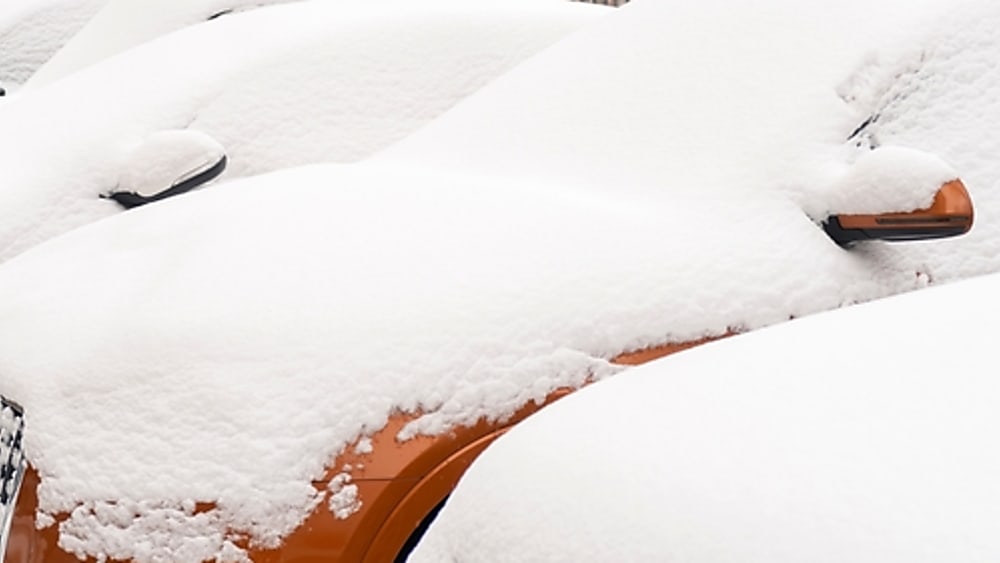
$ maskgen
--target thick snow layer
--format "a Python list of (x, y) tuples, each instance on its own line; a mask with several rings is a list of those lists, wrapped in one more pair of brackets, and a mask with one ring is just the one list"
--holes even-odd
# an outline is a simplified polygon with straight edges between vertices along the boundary
[[(614, 371), (604, 360), (623, 351), (770, 323), (917, 285), (913, 272), (881, 272), (834, 245), (795, 205), (775, 193), (746, 197), (736, 190), (726, 206), (713, 195), (681, 193), (671, 206), (626, 201), (553, 185), (396, 170), (383, 164), (305, 168), (232, 182), (96, 222), (26, 252), (0, 267), (0, 391), (23, 402), (29, 414), (28, 456), (42, 476), (39, 501), (43, 513), (71, 512), (60, 528), (64, 546), (77, 552), (152, 559), (180, 548), (218, 550), (228, 547), (228, 529), (250, 533), (259, 544), (271, 545), (325, 498), (337, 510), (350, 510), (350, 487), (318, 494), (310, 485), (340, 448), (384, 424), (393, 409), (425, 413), (404, 434), (436, 432), (483, 417), (500, 417), (560, 386), (576, 386)], [(133, 545), (157, 521), (171, 521), (169, 543)], [(123, 526), (105, 499), (123, 499), (139, 519)], [(185, 513), (185, 503), (215, 501), (220, 507), (208, 513)]]
[(996, 524), (1000, 519), (1000, 451), (995, 447), (1000, 386), (992, 358), (999, 324), (995, 306), (1000, 277), (994, 275), (791, 322), (682, 353), (600, 382), (538, 413), (492, 445), (469, 470), (410, 561), (512, 561), (865, 562), (991, 561), (1000, 554)]
[[(804, 202), (804, 207), (813, 217), (824, 217), (834, 214), (860, 214), (892, 210), (901, 212), (928, 208), (932, 205), (934, 193), (927, 187), (938, 187), (958, 177), (958, 172), (935, 155), (903, 147), (886, 146), (875, 149), (859, 151), (834, 182), (828, 185), (821, 198), (819, 190), (810, 190), (817, 204), (808, 201)], [(926, 195), (922, 199), (914, 195)]]
[[(22, 253), (0, 266), (0, 388), (28, 409), (28, 457), (41, 473), (41, 514), (71, 512), (60, 528), (63, 545), (77, 553), (153, 559), (241, 556), (231, 534), (245, 532), (261, 545), (273, 545), (317, 505), (347, 515), (360, 500), (346, 477), (318, 493), (311, 484), (338, 450), (382, 426), (393, 410), (424, 413), (401, 437), (506, 414), (555, 388), (614, 373), (606, 359), (626, 350), (748, 329), (927, 285), (926, 261), (898, 248), (869, 244), (848, 253), (830, 242), (806, 212), (848, 202), (868, 211), (885, 204), (881, 193), (842, 198), (844, 190), (870, 190), (856, 165), (891, 178), (891, 204), (919, 206), (951, 170), (933, 156), (900, 148), (880, 132), (881, 149), (871, 154), (847, 138), (870, 111), (857, 105), (882, 73), (939, 35), (921, 26), (957, 4), (848, 1), (800, 18), (801, 4), (778, 0), (751, 11), (719, 1), (664, 10), (665, 3), (634, 2), (618, 11), (572, 3), (537, 3), (538, 10), (608, 15), (528, 62), (441, 119), (422, 139), (361, 163), (306, 167), (226, 183), (88, 225)], [(118, 177), (127, 150), (156, 131), (191, 125), (223, 143), (240, 175), (295, 161), (244, 150), (239, 142), (272, 134), (272, 130), (212, 128), (215, 117), (230, 124), (273, 96), (236, 99), (232, 83), (283, 94), (289, 81), (251, 81), (257, 74), (219, 76), (211, 60), (236, 65), (253, 56), (229, 35), (192, 68), (163, 67), (168, 79), (155, 85), (119, 75), (147, 51), (164, 57), (180, 36), (194, 42), (208, 26), (236, 26), (242, 17), (272, 22), (299, 9), (324, 13), (320, 2), (258, 9), (185, 29), (2, 106), (4, 124), (20, 119), (26, 141), (4, 145), (15, 177), (38, 190), (3, 191), (0, 196), (51, 204), (7, 208), (24, 217), (14, 250), (94, 219), (87, 206)], [(45, 111), (73, 103), (72, 85), (98, 85), (101, 79), (117, 83), (114, 119), (70, 115), (89, 143), (64, 144)], [(266, 139), (295, 139), (335, 113), (329, 108)], [(216, 105), (174, 101), (180, 79), (193, 80)], [(971, 261), (953, 276), (978, 272), (980, 246), (950, 246)], [(422, 50), (388, 43), (387, 49), (423, 61)], [(391, 37), (405, 37), (415, 17), (402, 18)], [(52, 230), (35, 230), (41, 210), (51, 214)], [(671, 83), (691, 96), (670, 104)], [(355, 92), (359, 82), (345, 77), (337, 92)], [(982, 127), (953, 134), (993, 139)], [(912, 24), (910, 39), (885, 39)], [(158, 522), (173, 534), (148, 538)], [(197, 502), (216, 502), (216, 510), (197, 512)], [(366, 67), (367, 50), (348, 60)], [(987, 34), (975, 46), (998, 49)], [(493, 106), (506, 92), (515, 106)], [(522, 16), (530, 3), (507, 7)], [(942, 62), (940, 81), (954, 69)], [(454, 51), (438, 34), (435, 45)]]
[(117, 205), (99, 196), (114, 190), (123, 170), (144, 165), (127, 160), (146, 139), (164, 130), (194, 129), (212, 137), (225, 148), (230, 162), (224, 177), (232, 178), (310, 162), (357, 160), (407, 135), (524, 58), (614, 9), (569, 2), (513, 0), (488, 4), (463, 0), (440, 0), (416, 3), (405, 0), (370, 2), (301, 2), (267, 7), (223, 17), (179, 31), (91, 67), (43, 89), (23, 93), (0, 106), (0, 168), (5, 182), (0, 193), (0, 261), (52, 236), (120, 211)]
[(0, 8), (0, 82), (9, 92), (15, 90), (21, 85), (89, 20), (108, 0), (4, 0)]

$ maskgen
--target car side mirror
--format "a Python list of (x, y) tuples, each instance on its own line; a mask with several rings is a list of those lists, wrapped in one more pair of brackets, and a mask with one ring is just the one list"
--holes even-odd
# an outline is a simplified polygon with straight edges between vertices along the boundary
[(968, 232), (972, 228), (974, 215), (973, 202), (963, 182), (957, 178), (957, 173), (935, 155), (901, 147), (882, 147), (862, 154), (830, 188), (825, 216), (821, 222), (824, 231), (838, 244), (846, 248), (860, 241), (879, 240), (893, 242), (926, 240), (957, 236)]
[(149, 137), (129, 153), (115, 189), (105, 196), (128, 209), (184, 193), (215, 179), (225, 170), (227, 159), (224, 148), (210, 136), (194, 130), (170, 130), (157, 132)]
[(931, 207), (903, 213), (860, 214), (856, 215), (831, 215), (823, 224), (824, 229), (831, 238), (841, 246), (849, 246), (857, 242), (867, 240), (904, 241), (927, 240), (957, 236), (967, 233), (972, 227), (974, 214), (972, 201), (967, 190), (961, 180), (955, 179), (943, 185), (935, 195)]

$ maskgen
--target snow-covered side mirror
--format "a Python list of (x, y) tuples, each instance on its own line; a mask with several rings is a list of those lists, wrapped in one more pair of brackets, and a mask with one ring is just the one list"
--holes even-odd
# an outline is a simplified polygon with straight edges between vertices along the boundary
[(106, 196), (128, 209), (183, 193), (206, 183), (220, 175), (226, 167), (227, 159), (224, 149), (217, 141), (205, 134), (194, 130), (172, 130), (158, 132), (150, 136), (130, 153), (120, 175), (117, 187)]
[(972, 228), (974, 212), (971, 199), (963, 183), (958, 178), (944, 184), (937, 192), (930, 207), (909, 212), (849, 215), (835, 215), (828, 218), (824, 225), (824, 229), (833, 240), (842, 246), (848, 246), (856, 242), (866, 240), (905, 241), (926, 240), (958, 236), (966, 233)]
[(831, 203), (834, 210), (822, 221), (825, 232), (838, 244), (846, 247), (865, 240), (903, 241), (926, 240), (957, 236), (967, 233), (972, 227), (974, 215), (972, 199), (955, 171), (935, 156), (923, 152), (895, 147), (882, 147), (865, 154), (855, 162), (848, 174), (835, 186), (836, 202)]

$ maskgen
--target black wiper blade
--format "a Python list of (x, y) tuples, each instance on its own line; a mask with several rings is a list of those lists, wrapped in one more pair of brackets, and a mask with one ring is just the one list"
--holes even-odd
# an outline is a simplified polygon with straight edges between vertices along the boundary
[(15, 402), (0, 396), (0, 560), (4, 559), (17, 499), (27, 466), (23, 451), (24, 409)]

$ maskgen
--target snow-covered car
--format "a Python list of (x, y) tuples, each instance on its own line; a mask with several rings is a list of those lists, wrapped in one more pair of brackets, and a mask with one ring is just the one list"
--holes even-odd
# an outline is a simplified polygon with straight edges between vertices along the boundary
[(523, 422), (487, 449), (468, 471), (409, 561), (637, 561), (746, 562), (855, 561), (859, 562), (986, 561), (1000, 557), (1000, 487), (996, 486), (1000, 455), (993, 445), (1000, 420), (1000, 387), (993, 358), (998, 322), (994, 307), (1000, 279), (996, 274), (793, 321), (711, 344), (642, 366), (576, 393)]
[[(708, 198), (678, 197), (676, 207), (625, 202), (557, 187), (384, 166), (310, 166), (236, 181), (99, 221), (40, 245), (0, 266), (0, 391), (24, 406), (24, 448), (32, 467), (16, 508), (7, 562), (85, 558), (149, 561), (286, 560), (309, 556), (347, 561), (386, 561), (405, 550), (471, 461), (487, 444), (541, 405), (644, 356), (664, 354), (715, 334), (704, 329), (754, 303), (758, 320), (812, 276), (834, 279), (848, 291), (870, 282), (871, 271), (851, 264), (854, 256), (836, 245), (798, 209), (769, 198), (721, 209)], [(762, 220), (774, 231), (737, 242), (709, 236), (685, 250), (662, 243), (701, 225), (719, 231)], [(805, 234), (817, 244), (779, 245), (780, 240)], [(732, 263), (735, 258), (754, 264), (752, 272)], [(744, 270), (738, 284), (727, 275)]]
[[(519, 419), (560, 395), (623, 370), (621, 364), (827, 309), (924, 286), (940, 278), (906, 248), (863, 241), (846, 250), (829, 239), (823, 221), (932, 207), (939, 188), (955, 179), (956, 169), (926, 151), (889, 146), (888, 136), (851, 135), (866, 113), (838, 99), (837, 89), (872, 52), (882, 57), (879, 17), (909, 24), (934, 19), (955, 3), (848, 0), (809, 14), (798, 1), (775, 0), (768, 10), (714, 0), (688, 6), (633, 2), (508, 73), (387, 153), (352, 164), (313, 165), (235, 180), (85, 225), (26, 250), (0, 267), (0, 393), (24, 407), (24, 451), (31, 466), (14, 513), (9, 559), (44, 551), (52, 557), (150, 561), (329, 559), (385, 561), (400, 553), (478, 453)], [(622, 105), (591, 81), (614, 81), (650, 70), (645, 56), (621, 57), (618, 48), (641, 54), (687, 53), (659, 67), (676, 78), (712, 62), (734, 108), (720, 104), (720, 96), (669, 103), (665, 77)], [(982, 226), (981, 200), (991, 204), (983, 167), (971, 166), (978, 227), (956, 243), (919, 244), (928, 254), (943, 244), (952, 256), (975, 257), (983, 247), (969, 244)], [(564, 80), (580, 84), (560, 100), (577, 111), (550, 115), (526, 102), (523, 116), (500, 104), (502, 92), (519, 105)], [(525, 136), (525, 155), (498, 140), (535, 127), (542, 139), (566, 144), (547, 149)], [(449, 162), (442, 154), (462, 138), (468, 162)], [(763, 84), (743, 77), (775, 66), (784, 69)], [(642, 107), (648, 122), (609, 119)], [(947, 272), (957, 278), (984, 266), (975, 263)], [(44, 95), (90, 71), (83, 71), (31, 96)], [(493, 149), (507, 166), (495, 166), (483, 155)], [(576, 170), (563, 150), (580, 151)], [(701, 130), (713, 114), (716, 136)], [(719, 24), (728, 32), (706, 42)], [(702, 83), (679, 81), (690, 91)]]
[(48, 60), (96, 13), (107, 0), (5, 0), (0, 7), (0, 83), (10, 92), (17, 90)]
[(358, 160), (402, 138), (532, 54), (615, 9), (572, 2), (523, 0), (488, 3), (450, 0), (417, 3), (401, 0), (374, 2), (292, 2), (235, 13), (181, 29), (85, 68), (44, 87), (29, 91), (0, 103), (0, 165), (4, 180), (0, 190), (0, 262), (47, 238), (122, 210), (110, 195), (135, 193), (140, 201), (154, 199), (174, 186), (211, 169), (226, 154), (228, 164), (222, 178), (235, 178), (299, 164)]

